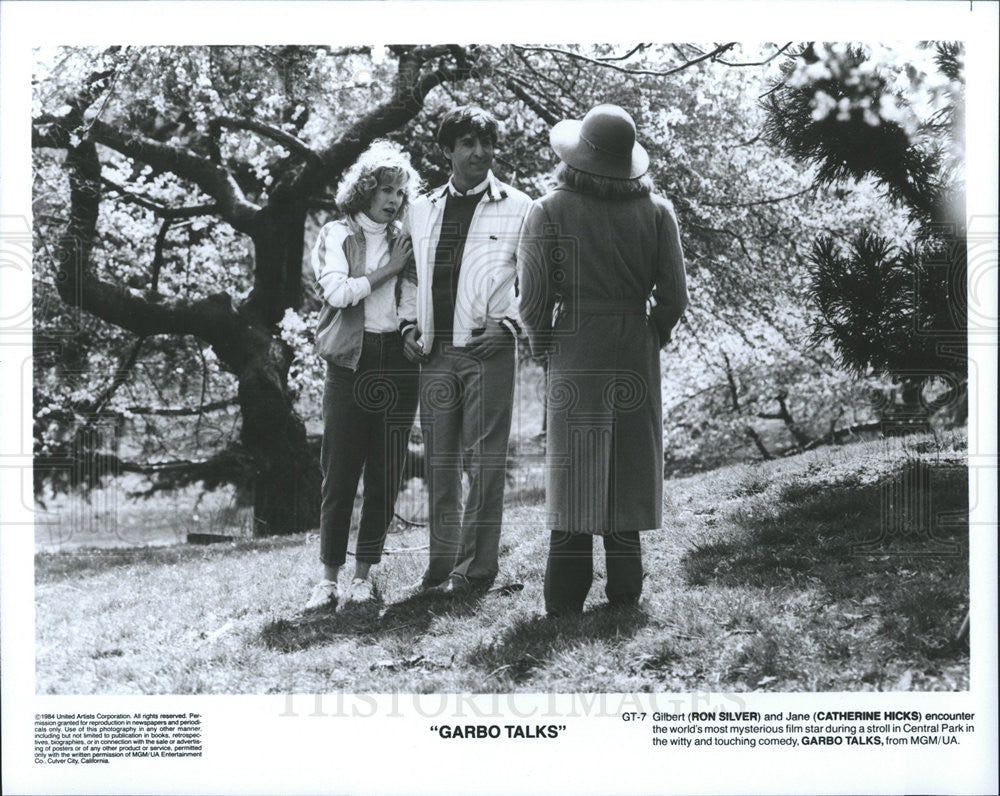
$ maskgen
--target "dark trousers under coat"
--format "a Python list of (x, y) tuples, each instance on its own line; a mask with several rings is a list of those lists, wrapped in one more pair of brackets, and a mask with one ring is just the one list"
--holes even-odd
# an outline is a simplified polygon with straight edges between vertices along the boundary
[(366, 332), (357, 371), (329, 363), (323, 402), (324, 430), (321, 455), (323, 473), (320, 527), (320, 558), (324, 565), (339, 566), (345, 563), (353, 507), (362, 470), (364, 471), (363, 500), (355, 557), (360, 563), (375, 564), (380, 562), (387, 530), (393, 516), (418, 398), (418, 368), (403, 357), (401, 336), (395, 332), (378, 334)]
[[(592, 584), (593, 576), (593, 535), (560, 531), (552, 531), (544, 584), (544, 596), (546, 611), (556, 615), (580, 613)], [(603, 535), (607, 576), (605, 592), (610, 603), (623, 605), (636, 604), (642, 591), (643, 574), (639, 531), (620, 531)]]

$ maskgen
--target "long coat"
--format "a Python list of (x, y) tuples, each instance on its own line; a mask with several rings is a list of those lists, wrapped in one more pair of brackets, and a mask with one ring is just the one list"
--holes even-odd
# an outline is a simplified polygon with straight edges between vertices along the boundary
[(662, 523), (662, 408), (659, 352), (687, 304), (685, 273), (677, 221), (669, 201), (655, 195), (613, 200), (560, 187), (534, 202), (528, 214), (518, 252), (520, 275), (520, 311), (534, 354), (548, 356), (547, 395), (546, 507), (550, 529), (594, 534), (660, 528)]

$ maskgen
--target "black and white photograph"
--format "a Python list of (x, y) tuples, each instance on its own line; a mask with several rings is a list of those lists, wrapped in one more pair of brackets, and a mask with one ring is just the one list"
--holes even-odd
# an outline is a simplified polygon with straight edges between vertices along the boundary
[[(140, 792), (193, 792), (183, 766), (211, 765), (214, 697), (283, 717), (335, 715), (346, 695), (354, 716), (400, 716), (393, 739), (441, 754), (523, 755), (527, 771), (602, 749), (597, 729), (624, 733), (639, 767), (692, 754), (743, 755), (765, 770), (769, 755), (880, 769), (876, 754), (965, 759), (995, 731), (996, 703), (996, 179), (970, 155), (970, 127), (996, 115), (983, 112), (983, 38), (855, 24), (853, 35), (723, 35), (678, 36), (638, 14), (584, 35), (549, 22), (498, 42), (481, 22), (443, 36), (423, 23), (417, 43), (378, 15), (408, 4), (368, 4), (348, 31), (146, 42), (115, 34), (33, 42), (21, 59), (25, 197), (3, 197), (4, 276), (24, 294), (5, 305), (2, 343), (29, 347), (8, 375), (4, 411), (18, 483), (4, 493), (4, 661), (12, 654), (11, 610), (34, 610), (18, 656), (33, 679), (15, 685), (33, 715), (22, 731), (37, 776), (108, 775), (115, 765), (174, 765), (181, 779), (145, 782)], [(288, 792), (437, 792), (433, 776), (364, 787), (362, 778), (324, 781), (318, 764), (291, 778)], [(603, 792), (777, 792), (774, 784), (723, 784), (688, 771), (676, 783), (634, 774)], [(480, 783), (482, 792), (591, 792), (597, 781), (551, 778)], [(336, 744), (370, 774), (377, 752), (340, 721)], [(911, 780), (900, 770), (878, 792), (975, 792)], [(520, 719), (513, 705), (570, 698), (576, 725), (554, 710)], [(862, 792), (831, 776), (785, 783), (795, 792)], [(997, 771), (995, 754), (955, 782), (984, 783)], [(950, 12), (996, 19), (995, 11), (942, 2)], [(258, 792), (221, 776), (211, 792)], [(68, 746), (67, 726), (105, 744)], [(14, 550), (23, 565), (16, 594), (8, 573)], [(298, 18), (334, 5), (300, 3)]]

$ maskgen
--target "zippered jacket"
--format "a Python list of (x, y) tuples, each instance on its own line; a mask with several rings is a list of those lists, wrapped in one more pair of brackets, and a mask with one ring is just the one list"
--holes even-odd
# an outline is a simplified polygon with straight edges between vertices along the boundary
[[(366, 234), (353, 218), (347, 217), (324, 225), (317, 237), (311, 256), (317, 291), (324, 299), (319, 315), (315, 336), (315, 352), (331, 363), (356, 371), (361, 355), (365, 321), (364, 300), (371, 292), (371, 286), (366, 277)], [(390, 250), (399, 233), (399, 223), (393, 222), (386, 226), (386, 235)], [(396, 287), (397, 298), (400, 292), (400, 279)], [(328, 251), (328, 247), (338, 247), (338, 251)]]
[[(471, 342), (474, 330), (483, 328), (488, 318), (501, 322), (516, 336), (521, 334), (516, 295), (516, 254), (525, 216), (532, 202), (526, 194), (500, 181), (490, 172), (487, 191), (475, 209), (464, 248), (457, 287), (452, 344), (464, 347)], [(448, 190), (447, 183), (413, 201), (405, 220), (403, 234), (410, 234), (413, 245), (415, 273), (404, 274), (398, 311), (402, 332), (416, 324), (424, 351), (429, 352), (434, 340), (433, 302), (431, 289), (436, 253)]]

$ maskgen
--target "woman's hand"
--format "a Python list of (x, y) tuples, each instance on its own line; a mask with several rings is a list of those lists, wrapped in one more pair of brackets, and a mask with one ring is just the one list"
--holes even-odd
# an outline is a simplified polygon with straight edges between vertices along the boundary
[(366, 276), (373, 290), (388, 281), (397, 277), (412, 259), (412, 244), (409, 237), (396, 239), (387, 262)]
[(396, 238), (390, 253), (389, 261), (385, 267), (391, 275), (396, 275), (402, 272), (408, 262), (412, 257), (412, 239), (408, 236)]

